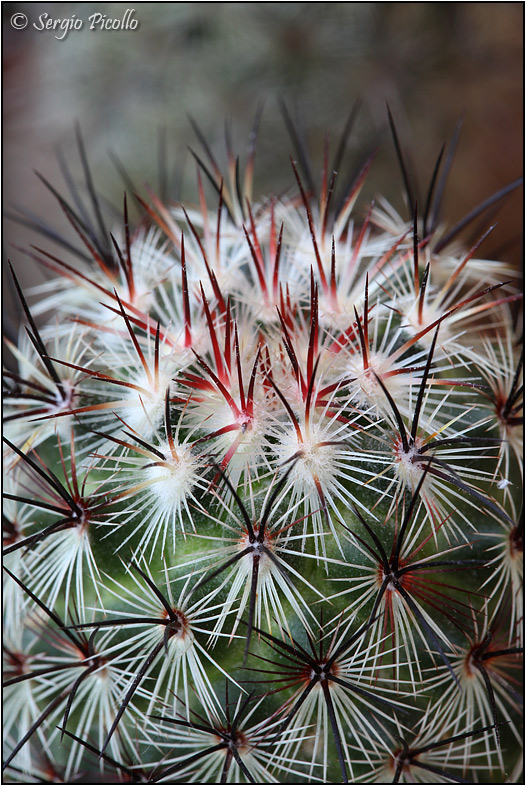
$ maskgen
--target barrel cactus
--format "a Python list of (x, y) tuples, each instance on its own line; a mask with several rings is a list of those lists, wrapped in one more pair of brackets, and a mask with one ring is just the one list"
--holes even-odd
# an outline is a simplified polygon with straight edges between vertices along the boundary
[(256, 129), (252, 131), (244, 168), (230, 148), (224, 173), (202, 137), (203, 154), (196, 152), (198, 199), (193, 205), (138, 194), (130, 182), (119, 218), (96, 193), (80, 136), (83, 188), (76, 188), (66, 170), (69, 194), (44, 181), (75, 231), (76, 241), (40, 226), (49, 241), (26, 252), (51, 273), (48, 282), (28, 293), (19, 281), (20, 262), (13, 261), (13, 279), (24, 323), (6, 378), (4, 580), (4, 733), (6, 778), (20, 782), (373, 783), (520, 782), (521, 747), (522, 559), (522, 358), (518, 328), (519, 282), (513, 265), (481, 258), (480, 248), (493, 227), (485, 227), (464, 247), (458, 237), (467, 220), (449, 228), (442, 223), (440, 207), (451, 154), (439, 158), (426, 196), (418, 201), (405, 168), (404, 150), (390, 121), (405, 184), (408, 216), (399, 215), (383, 198), (365, 206), (357, 200), (373, 158), (366, 157), (349, 183), (339, 182), (346, 135), (332, 162), (326, 147), (319, 185), (297, 134), (288, 191), (256, 199), (252, 193)]

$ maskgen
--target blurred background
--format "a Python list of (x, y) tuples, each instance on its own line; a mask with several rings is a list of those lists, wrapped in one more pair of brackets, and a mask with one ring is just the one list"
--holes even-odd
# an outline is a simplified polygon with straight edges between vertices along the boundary
[[(58, 148), (78, 174), (80, 167), (74, 124), (79, 122), (98, 190), (117, 205), (122, 202), (123, 184), (107, 153), (114, 150), (136, 183), (157, 185), (159, 129), (165, 129), (168, 171), (182, 164), (181, 197), (195, 197), (195, 166), (186, 146), (199, 147), (187, 116), (193, 116), (221, 160), (224, 155), (224, 122), (230, 120), (234, 142), (242, 156), (259, 101), (265, 104), (256, 157), (256, 197), (266, 191), (279, 191), (294, 184), (288, 157), (293, 151), (279, 107), (280, 98), (308, 134), (310, 147), (320, 168), (324, 133), (330, 129), (334, 145), (356, 98), (363, 102), (347, 154), (355, 163), (377, 137), (381, 145), (364, 192), (364, 201), (381, 193), (403, 212), (402, 181), (387, 123), (386, 102), (390, 105), (402, 144), (423, 187), (429, 180), (441, 145), (451, 139), (460, 115), (465, 119), (446, 193), (444, 217), (452, 223), (499, 188), (518, 177), (523, 171), (523, 3), (266, 3), (2, 3), (4, 51), (4, 190), (6, 210), (17, 204), (68, 232), (67, 222), (56, 203), (33, 173), (36, 169), (61, 190), (65, 186), (55, 157)], [(499, 214), (499, 230), (483, 250), (519, 262), (522, 250), (522, 192), (511, 194)], [(4, 235), (4, 251), (13, 259), (25, 285), (37, 282), (40, 273), (15, 247), (27, 247), (37, 238), (32, 231), (7, 220)], [(120, 21), (133, 7), (137, 30), (90, 30), (88, 17), (95, 12)], [(52, 30), (36, 30), (42, 13), (45, 19), (84, 21), (82, 30)], [(11, 19), (22, 12), (29, 18), (26, 29), (14, 29)]]

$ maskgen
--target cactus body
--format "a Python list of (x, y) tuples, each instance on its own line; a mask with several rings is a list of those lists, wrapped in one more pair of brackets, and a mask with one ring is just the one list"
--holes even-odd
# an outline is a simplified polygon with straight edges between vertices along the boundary
[(425, 210), (407, 222), (386, 205), (360, 207), (357, 200), (370, 161), (342, 194), (326, 161), (319, 190), (292, 164), (296, 193), (252, 200), (253, 146), (243, 179), (233, 156), (225, 178), (213, 158), (200, 168), (214, 188), (208, 195), (199, 175), (199, 205), (174, 206), (151, 195), (134, 223), (125, 202), (122, 221), (111, 226), (96, 195), (60, 203), (83, 245), (77, 254), (40, 249), (32, 254), (54, 273), (31, 309), (16, 282), (27, 327), (14, 353), (18, 368), (7, 373), (5, 586), (4, 590), (6, 762), (10, 780), (67, 782), (86, 772), (90, 782), (273, 783), (322, 782), (499, 782), (519, 779), (523, 529), (520, 524), (522, 363), (514, 328), (519, 298), (515, 270), (479, 256), (484, 234), (466, 248), (441, 223), (432, 185)]

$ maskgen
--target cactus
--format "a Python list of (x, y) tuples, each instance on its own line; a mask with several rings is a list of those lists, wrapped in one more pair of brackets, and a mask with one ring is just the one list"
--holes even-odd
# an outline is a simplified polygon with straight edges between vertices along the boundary
[(37, 248), (29, 254), (54, 275), (29, 298), (12, 272), (25, 323), (18, 345), (9, 345), (17, 367), (6, 372), (4, 590), (4, 733), (6, 778), (24, 782), (170, 782), (223, 783), (520, 782), (523, 529), (519, 493), (522, 481), (521, 407), (523, 358), (517, 350), (518, 278), (513, 266), (478, 256), (491, 227), (463, 248), (459, 231), (512, 188), (508, 187), (454, 227), (443, 226), (439, 211), (452, 149), (442, 170), (439, 156), (427, 197), (417, 203), (394, 124), (390, 119), (411, 218), (407, 221), (386, 202), (356, 206), (372, 157), (365, 158), (349, 186), (338, 179), (349, 126), (330, 165), (327, 145), (319, 188), (298, 134), (289, 192), (256, 200), (251, 196), (257, 126), (252, 131), (244, 172), (230, 148), (225, 175), (202, 137), (196, 206), (132, 194), (141, 218), (132, 222), (129, 192), (118, 220), (95, 192), (81, 137), (79, 147), (87, 189), (64, 196), (45, 180), (76, 233), (76, 242), (40, 226), (62, 251)]

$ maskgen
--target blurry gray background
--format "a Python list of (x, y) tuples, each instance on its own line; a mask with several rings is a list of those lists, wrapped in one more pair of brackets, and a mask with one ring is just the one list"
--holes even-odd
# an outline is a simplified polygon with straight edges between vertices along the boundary
[[(234, 138), (242, 155), (258, 101), (266, 102), (256, 157), (256, 196), (266, 190), (278, 191), (293, 184), (289, 160), (292, 149), (278, 106), (280, 96), (309, 131), (312, 149), (320, 164), (324, 132), (330, 128), (335, 142), (356, 97), (363, 102), (348, 158), (356, 161), (373, 137), (387, 127), (386, 100), (392, 109), (405, 150), (413, 157), (422, 187), (429, 180), (441, 144), (450, 139), (460, 114), (465, 113), (464, 126), (446, 194), (445, 217), (453, 221), (523, 172), (523, 3), (59, 3), (3, 3), (4, 71), (4, 192), (6, 207), (16, 202), (67, 231), (68, 225), (59, 208), (33, 173), (37, 170), (63, 189), (63, 183), (54, 154), (59, 146), (76, 172), (80, 171), (73, 126), (79, 121), (98, 189), (117, 204), (122, 201), (123, 185), (107, 155), (113, 149), (138, 183), (156, 183), (158, 129), (165, 128), (170, 166), (185, 157), (182, 196), (194, 198), (195, 165), (185, 151), (188, 143), (199, 149), (186, 114), (192, 114), (221, 158), (225, 120), (230, 119)], [(364, 193), (364, 199), (382, 193), (403, 210), (401, 177), (390, 137), (386, 132)], [(517, 193), (507, 200), (493, 244), (496, 251), (518, 262), (521, 253), (522, 197)], [(15, 248), (36, 241), (32, 232), (6, 221), (3, 244), (26, 285), (39, 279), (31, 262)], [(127, 8), (134, 8), (139, 29), (124, 31), (88, 30), (88, 17), (96, 11), (120, 20)], [(55, 38), (64, 31), (36, 30), (32, 26), (44, 12), (52, 19), (81, 18), (83, 30), (71, 30), (62, 41)], [(30, 20), (25, 30), (12, 29), (11, 17), (22, 11)]]

